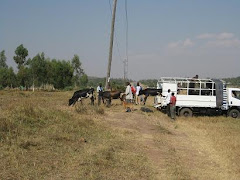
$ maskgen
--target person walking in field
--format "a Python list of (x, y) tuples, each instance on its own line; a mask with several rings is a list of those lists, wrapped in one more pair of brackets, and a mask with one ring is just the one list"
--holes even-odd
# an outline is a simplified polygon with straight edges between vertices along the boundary
[(102, 104), (101, 103), (101, 100), (103, 100), (103, 88), (101, 83), (100, 82), (98, 87), (97, 87), (98, 101), (98, 105)]
[(137, 82), (136, 90), (135, 101), (136, 105), (139, 104), (140, 104), (140, 98), (139, 93), (141, 89), (142, 91), (142, 87), (141, 87), (139, 82)]
[(176, 96), (174, 96), (174, 91), (171, 95), (170, 102), (170, 113), (171, 119), (175, 120), (176, 118)]
[(131, 108), (130, 107), (132, 103), (133, 95), (131, 88), (131, 86), (129, 82), (126, 83), (127, 86), (125, 91), (126, 99), (126, 112), (131, 112)]

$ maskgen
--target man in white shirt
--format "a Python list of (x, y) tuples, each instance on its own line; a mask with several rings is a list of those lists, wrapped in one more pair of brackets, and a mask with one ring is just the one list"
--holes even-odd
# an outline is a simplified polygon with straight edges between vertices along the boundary
[(135, 105), (140, 104), (140, 100), (139, 93), (142, 88), (139, 83), (140, 82), (137, 82), (136, 91), (136, 99), (135, 102), (137, 104)]
[[(129, 82), (125, 83), (127, 84), (126, 91), (125, 90), (126, 98), (126, 103), (130, 105), (132, 102), (133, 96), (130, 83)], [(127, 107), (125, 108), (127, 108), (126, 111), (127, 112), (131, 112), (131, 110), (129, 106)]]
[(170, 103), (171, 95), (171, 91), (169, 88), (166, 96), (167, 109), (167, 113), (169, 117), (170, 115)]
[(100, 82), (98, 88), (97, 86), (98, 100), (98, 105), (102, 104), (101, 103), (101, 100), (103, 100), (103, 88), (101, 83)]

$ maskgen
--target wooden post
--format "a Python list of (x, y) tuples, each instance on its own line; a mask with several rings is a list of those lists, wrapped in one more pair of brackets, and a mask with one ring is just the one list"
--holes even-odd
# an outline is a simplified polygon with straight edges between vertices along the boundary
[(112, 56), (113, 44), (114, 32), (115, 18), (116, 10), (117, 0), (114, 0), (113, 8), (111, 29), (110, 44), (109, 52), (108, 65), (107, 74), (105, 86), (105, 90), (109, 89), (110, 77), (111, 68)]

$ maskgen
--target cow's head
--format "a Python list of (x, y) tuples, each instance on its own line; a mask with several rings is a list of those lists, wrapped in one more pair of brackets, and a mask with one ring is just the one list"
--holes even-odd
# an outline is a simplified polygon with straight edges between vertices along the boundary
[(71, 99), (69, 99), (69, 106), (74, 105), (74, 101), (71, 97)]

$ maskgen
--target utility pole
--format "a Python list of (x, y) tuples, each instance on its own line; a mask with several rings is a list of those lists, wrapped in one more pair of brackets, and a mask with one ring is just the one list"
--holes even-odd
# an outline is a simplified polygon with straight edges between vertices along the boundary
[(113, 44), (114, 32), (115, 18), (116, 10), (117, 0), (114, 0), (113, 9), (112, 18), (111, 29), (110, 44), (109, 53), (108, 64), (107, 75), (106, 79), (105, 88), (106, 90), (109, 89), (110, 77), (111, 68), (112, 56)]

